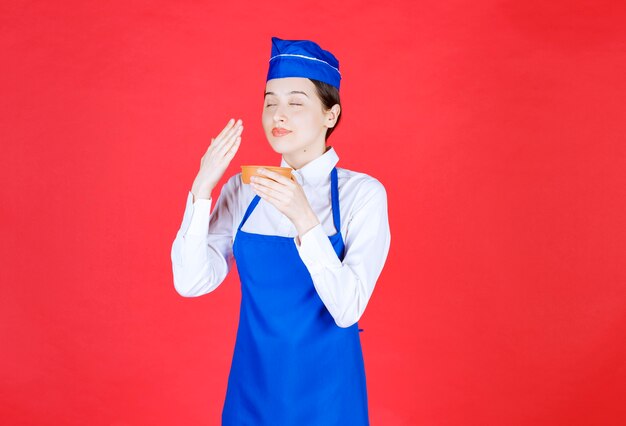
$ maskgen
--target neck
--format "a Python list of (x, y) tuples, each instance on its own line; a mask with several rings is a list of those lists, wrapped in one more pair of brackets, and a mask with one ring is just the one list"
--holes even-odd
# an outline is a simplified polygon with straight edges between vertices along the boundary
[(308, 147), (296, 152), (285, 154), (283, 156), (284, 159), (290, 167), (296, 170), (300, 169), (313, 160), (319, 157), (325, 153), (330, 147), (326, 147), (325, 145), (319, 145), (315, 147)]

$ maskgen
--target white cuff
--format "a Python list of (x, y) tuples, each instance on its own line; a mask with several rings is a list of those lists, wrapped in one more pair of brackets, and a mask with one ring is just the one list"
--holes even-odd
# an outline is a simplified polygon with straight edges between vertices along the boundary
[[(207, 199), (198, 199), (193, 202), (192, 210), (192, 214), (189, 226), (185, 234), (186, 235), (191, 235), (204, 236), (208, 235), (208, 230), (211, 206), (212, 204), (212, 198)], [(193, 199), (193, 195), (190, 191), (188, 198), (188, 204)]]
[(325, 233), (321, 224), (319, 224), (305, 233), (300, 239), (300, 245), (294, 240), (296, 247), (303, 262), (312, 276), (327, 268), (341, 268), (342, 264), (337, 255), (328, 236)]

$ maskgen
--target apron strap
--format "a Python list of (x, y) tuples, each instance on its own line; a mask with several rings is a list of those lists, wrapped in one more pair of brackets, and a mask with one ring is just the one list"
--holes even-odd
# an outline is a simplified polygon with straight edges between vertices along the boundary
[(331, 198), (333, 218), (334, 225), (337, 233), (341, 232), (341, 225), (339, 205), (338, 184), (337, 169), (334, 167), (331, 172)]
[(238, 228), (240, 231), (242, 227), (260, 200), (260, 196), (256, 195), (253, 199), (251, 203), (250, 203)]

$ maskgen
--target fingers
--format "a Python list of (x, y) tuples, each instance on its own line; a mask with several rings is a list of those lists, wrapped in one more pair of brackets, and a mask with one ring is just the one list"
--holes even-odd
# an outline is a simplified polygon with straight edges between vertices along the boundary
[(237, 138), (240, 138), (243, 131), (243, 127), (242, 120), (240, 119), (232, 125), (227, 126), (220, 134), (217, 138), (213, 138), (211, 143), (207, 150), (207, 154), (212, 155), (211, 153), (215, 153), (218, 156), (222, 156), (228, 152)]
[(235, 122), (234, 118), (231, 118), (226, 125), (223, 130), (219, 133), (215, 139), (217, 139), (221, 138), (224, 134), (234, 126)]
[(228, 139), (238, 132), (240, 132), (243, 128), (242, 120), (240, 119), (224, 134), (223, 139)]
[(235, 119), (231, 118), (226, 125), (221, 131), (213, 140), (217, 141), (217, 143), (228, 137), (229, 133), (231, 134), (235, 130), (242, 124), (242, 120), (240, 119), (239, 118), (236, 122)]
[(224, 157), (229, 161), (232, 159), (238, 150), (241, 141), (241, 137), (237, 137), (230, 146), (230, 148), (225, 152)]
[(219, 155), (223, 155), (227, 153), (231, 149), (235, 143), (239, 144), (241, 140), (241, 135), (243, 131), (243, 126), (241, 126), (237, 132), (233, 134), (229, 137), (216, 146), (215, 150)]
[(242, 120), (238, 120), (236, 124), (225, 133), (221, 138), (216, 140), (215, 150), (220, 150), (225, 147), (230, 145), (234, 140), (242, 134), (243, 130), (243, 125), (241, 121)]
[(256, 176), (252, 176), (251, 181), (252, 186), (257, 189), (260, 190), (269, 195), (272, 195), (277, 198), (281, 198), (279, 197), (289, 195), (290, 189), (281, 183), (273, 181), (273, 180), (268, 178)]
[(262, 178), (254, 177), (255, 181), (250, 183), (254, 192), (264, 199), (270, 202), (275, 206), (277, 206), (283, 203), (283, 198), (279, 192), (264, 185), (258, 182), (264, 180), (270, 180)]
[(258, 173), (264, 176), (266, 176), (270, 179), (281, 183), (284, 185), (291, 185), (295, 182), (294, 181), (278, 173), (261, 167), (261, 168), (257, 169)]
[(252, 187), (277, 200), (279, 200), (284, 196), (288, 196), (293, 191), (294, 185), (293, 181), (280, 174), (261, 167), (257, 171), (261, 176), (252, 176), (251, 181)]

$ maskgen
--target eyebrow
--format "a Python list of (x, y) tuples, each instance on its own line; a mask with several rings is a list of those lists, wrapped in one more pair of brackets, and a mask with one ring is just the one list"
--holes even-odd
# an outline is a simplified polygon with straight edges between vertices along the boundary
[[(292, 91), (287, 94), (302, 94), (308, 97), (308, 96), (305, 92), (301, 91)], [(265, 96), (270, 95), (276, 95), (276, 93), (272, 92), (265, 92)]]

